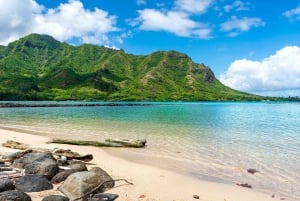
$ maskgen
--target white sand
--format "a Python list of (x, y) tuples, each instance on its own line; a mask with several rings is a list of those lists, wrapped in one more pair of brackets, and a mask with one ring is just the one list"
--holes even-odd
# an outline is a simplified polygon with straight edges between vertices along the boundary
[[(150, 166), (131, 162), (124, 159), (115, 157), (109, 154), (100, 148), (94, 147), (79, 146), (55, 144), (47, 144), (45, 143), (51, 139), (45, 137), (0, 129), (0, 143), (6, 142), (8, 140), (13, 140), (28, 144), (31, 146), (49, 148), (54, 147), (69, 148), (82, 154), (92, 153), (95, 159), (90, 162), (104, 169), (115, 179), (126, 179), (135, 184), (118, 186), (125, 183), (121, 182), (118, 182), (117, 187), (110, 190), (109, 192), (119, 195), (118, 201), (190, 201), (195, 200), (192, 195), (198, 195), (201, 201), (271, 201), (280, 200), (279, 196), (271, 199), (271, 195), (266, 195), (255, 191), (255, 189), (249, 189), (233, 185), (210, 182), (192, 178), (187, 176)], [(41, 200), (43, 196), (54, 193), (59, 195), (59, 192), (54, 190), (37, 193), (29, 193), (32, 197), (33, 201), (37, 201)]]

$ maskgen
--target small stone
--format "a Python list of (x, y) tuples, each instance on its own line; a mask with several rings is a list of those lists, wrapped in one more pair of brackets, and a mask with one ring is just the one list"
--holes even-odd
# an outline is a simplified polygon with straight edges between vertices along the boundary
[(274, 194), (270, 197), (275, 198), (275, 195)]
[(243, 184), (235, 184), (242, 187), (251, 188), (253, 187), (247, 183)]
[(51, 183), (53, 184), (57, 184), (61, 182), (66, 180), (70, 175), (76, 172), (75, 170), (69, 169), (71, 170), (66, 170), (58, 173), (51, 179)]
[(145, 198), (147, 196), (145, 195), (140, 195), (139, 198)]
[(254, 173), (260, 172), (255, 169), (248, 169), (247, 172), (251, 174), (256, 174)]
[(199, 199), (201, 198), (197, 195), (193, 195), (193, 198), (195, 199)]
[(103, 193), (98, 193), (96, 194), (91, 198), (88, 199), (88, 201), (113, 201), (119, 197), (119, 196), (115, 194)]

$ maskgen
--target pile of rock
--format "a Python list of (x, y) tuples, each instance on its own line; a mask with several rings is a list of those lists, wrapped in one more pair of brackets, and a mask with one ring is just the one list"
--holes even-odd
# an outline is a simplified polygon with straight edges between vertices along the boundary
[[(2, 201), (6, 200), (15, 201), (20, 200), (31, 201), (31, 197), (26, 193), (34, 192), (38, 192), (46, 190), (53, 189), (53, 185), (58, 185), (58, 190), (63, 194), (59, 195), (51, 195), (43, 198), (42, 201), (57, 201), (74, 200), (83, 201), (87, 200), (91, 201), (106, 200), (114, 200), (119, 196), (112, 194), (102, 193), (114, 187), (115, 183), (114, 181), (108, 173), (99, 167), (95, 167), (88, 170), (85, 162), (78, 160), (74, 160), (70, 155), (70, 150), (67, 150), (68, 154), (63, 154), (62, 150), (59, 151), (60, 155), (59, 157), (53, 153), (49, 152), (39, 152), (32, 150), (24, 150), (4, 157), (0, 165), (0, 200)], [(17, 169), (19, 172), (16, 176)], [(90, 160), (92, 157), (88, 156)]]

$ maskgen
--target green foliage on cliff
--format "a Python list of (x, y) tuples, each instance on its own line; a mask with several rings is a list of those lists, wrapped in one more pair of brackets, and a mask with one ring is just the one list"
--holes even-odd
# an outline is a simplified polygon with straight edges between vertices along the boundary
[(144, 56), (139, 56), (125, 53), (123, 50), (115, 50), (99, 46), (86, 44), (79, 46), (72, 46), (68, 44), (57, 41), (51, 37), (46, 35), (32, 34), (11, 43), (7, 46), (0, 46), (0, 100), (151, 100), (155, 101), (172, 100), (194, 101), (205, 100), (261, 100), (262, 97), (240, 92), (229, 88), (225, 86), (216, 79), (212, 71), (206, 65), (194, 63), (187, 55), (174, 51), (160, 51)]

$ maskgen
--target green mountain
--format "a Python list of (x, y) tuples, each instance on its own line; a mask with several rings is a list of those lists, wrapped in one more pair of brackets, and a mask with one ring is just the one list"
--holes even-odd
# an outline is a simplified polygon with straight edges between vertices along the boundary
[(50, 36), (44, 35), (32, 34), (11, 43), (7, 46), (0, 46), (0, 99), (3, 100), (189, 100), (193, 101), (200, 100), (260, 100), (262, 97), (240, 92), (232, 89), (225, 86), (216, 79), (211, 69), (204, 65), (195, 63), (185, 54), (174, 51), (158, 51), (149, 55), (143, 56), (128, 54), (121, 50), (115, 50), (101, 46), (91, 45), (72, 46), (66, 43), (61, 43)]

